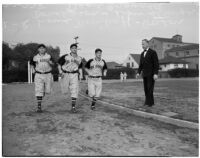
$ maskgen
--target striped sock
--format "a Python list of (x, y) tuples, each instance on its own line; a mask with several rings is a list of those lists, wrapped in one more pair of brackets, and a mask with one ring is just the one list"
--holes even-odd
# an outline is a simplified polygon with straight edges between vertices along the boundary
[(72, 96), (72, 107), (75, 107), (76, 103), (76, 98), (73, 98)]
[(37, 99), (38, 105), (38, 109), (41, 109), (42, 98), (44, 98), (42, 96), (38, 96), (36, 97)]
[(92, 104), (93, 107), (96, 103), (97, 99), (98, 98), (93, 97)]

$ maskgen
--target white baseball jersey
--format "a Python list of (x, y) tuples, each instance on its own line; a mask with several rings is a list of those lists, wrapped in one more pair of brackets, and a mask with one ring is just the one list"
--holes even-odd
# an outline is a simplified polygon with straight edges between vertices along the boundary
[(58, 62), (61, 66), (62, 70), (69, 72), (79, 71), (77, 70), (81, 68), (82, 68), (82, 59), (81, 57), (77, 55), (77, 57), (74, 57), (70, 54), (72, 53), (64, 55), (58, 60)]
[(107, 67), (106, 62), (102, 59), (99, 61), (98, 61), (95, 59), (91, 59), (86, 63), (85, 67), (90, 70), (90, 71), (93, 77), (94, 76), (102, 76), (102, 72), (107, 69)]
[(51, 65), (48, 63), (51, 59), (52, 61), (52, 58), (49, 54), (45, 53), (44, 55), (40, 55), (38, 52), (38, 54), (34, 56), (30, 63), (31, 65), (35, 66), (35, 70), (42, 73), (46, 72), (50, 72), (52, 69)]

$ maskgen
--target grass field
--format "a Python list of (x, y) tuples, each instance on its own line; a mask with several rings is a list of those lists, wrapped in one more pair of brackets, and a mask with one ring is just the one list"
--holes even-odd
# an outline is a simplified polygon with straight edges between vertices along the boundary
[(141, 81), (136, 82), (114, 83), (104, 83), (103, 87), (102, 100), (124, 106), (134, 109), (140, 110), (163, 115), (166, 113), (172, 112), (177, 114), (171, 117), (177, 118), (194, 122), (198, 122), (198, 79), (192, 79), (190, 80), (186, 79), (174, 80), (158, 80), (155, 85), (154, 96), (155, 101), (155, 105), (151, 108), (147, 108), (143, 106), (145, 97), (143, 87), (143, 82)]
[[(98, 103), (96, 111), (91, 111), (89, 107), (89, 101), (81, 97), (78, 100), (78, 113), (73, 115), (70, 111), (71, 105), (70, 97), (62, 95), (59, 88), (58, 83), (54, 83), (54, 93), (45, 98), (43, 107), (45, 112), (41, 114), (34, 112), (36, 105), (34, 94), (34, 86), (26, 84), (12, 84), (3, 86), (3, 110), (2, 114), (3, 122), (3, 156), (198, 156), (198, 130), (195, 130), (173, 126), (149, 119), (140, 118), (120, 110), (109, 107)], [(105, 95), (109, 91), (104, 88), (105, 92), (102, 94)], [(132, 89), (129, 85), (128, 91)], [(120, 86), (117, 92), (121, 91)], [(122, 95), (118, 97), (125, 98)], [(110, 96), (114, 94), (109, 93)]]

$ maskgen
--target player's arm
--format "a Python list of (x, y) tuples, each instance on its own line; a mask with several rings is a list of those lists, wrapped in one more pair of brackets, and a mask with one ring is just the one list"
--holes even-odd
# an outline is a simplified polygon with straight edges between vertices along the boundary
[(83, 79), (83, 65), (82, 60), (78, 68), (79, 73), (80, 77), (79, 75), (80, 79)]
[(63, 72), (61, 68), (62, 66), (65, 62), (65, 55), (61, 57), (60, 57), (58, 61), (58, 66), (59, 74), (62, 78), (63, 76)]
[(48, 62), (52, 67), (54, 64), (55, 63), (53, 58), (52, 57), (51, 55), (49, 62), (48, 60)]
[(103, 76), (107, 76), (107, 65), (105, 61), (103, 59), (104, 64), (103, 69)]
[(86, 63), (85, 68), (85, 70), (90, 77), (90, 69), (89, 71), (90, 67), (90, 63), (92, 62), (92, 59), (91, 59)]
[(35, 73), (36, 62), (34, 60), (34, 56), (30, 61), (30, 65), (33, 73)]

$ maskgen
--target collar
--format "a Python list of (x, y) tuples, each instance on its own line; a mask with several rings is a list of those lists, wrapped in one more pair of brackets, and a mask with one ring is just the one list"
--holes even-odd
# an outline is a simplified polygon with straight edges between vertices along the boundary
[(46, 55), (46, 51), (44, 54), (45, 55), (40, 55), (42, 54), (38, 53), (39, 56), (45, 56)]
[(94, 59), (95, 61), (100, 61), (98, 62), (102, 61), (102, 59), (98, 60), (96, 60), (96, 56)]
[(74, 58), (77, 58), (78, 56), (76, 53), (76, 57), (73, 57), (71, 52), (70, 51), (70, 56)]
[(147, 51), (144, 50), (146, 53), (149, 49), (149, 47), (145, 50)]

